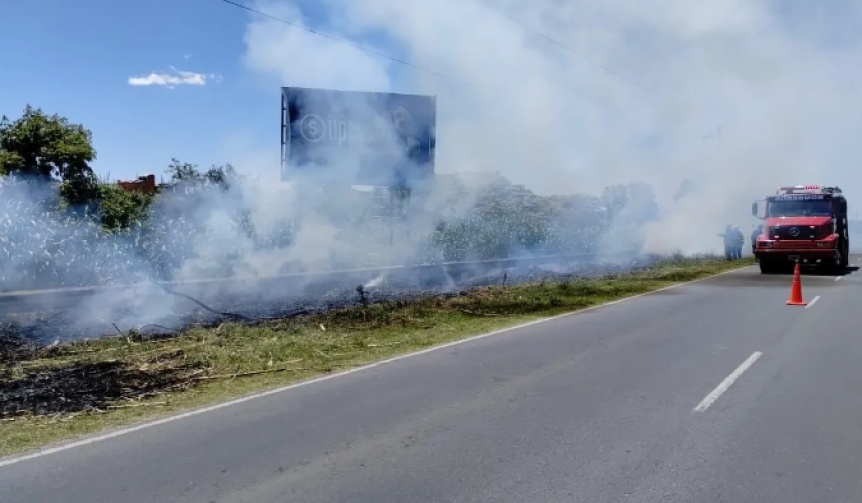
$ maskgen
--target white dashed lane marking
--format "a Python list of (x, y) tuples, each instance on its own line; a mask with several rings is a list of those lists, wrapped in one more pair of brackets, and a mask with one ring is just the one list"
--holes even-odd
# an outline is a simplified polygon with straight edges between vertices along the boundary
[(747, 359), (711, 392), (694, 408), (693, 412), (703, 412), (711, 406), (721, 395), (725, 393), (736, 380), (762, 356), (763, 352), (756, 351)]

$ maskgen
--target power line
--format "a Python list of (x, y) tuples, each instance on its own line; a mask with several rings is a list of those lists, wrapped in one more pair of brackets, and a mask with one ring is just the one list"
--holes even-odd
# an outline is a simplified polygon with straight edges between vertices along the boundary
[[(349, 45), (369, 54), (449, 80), (455, 81), (466, 85), (470, 84), (461, 79), (397, 58), (346, 39), (334, 36), (294, 22), (289, 21), (232, 0), (220, 0), (225, 3), (253, 13), (337, 42)], [(517, 21), (504, 12), (486, 3), (486, 7), (499, 13), (524, 30), (529, 31), (588, 63), (606, 72), (648, 94), (654, 94), (630, 78), (604, 65), (596, 63), (577, 51), (574, 50), (552, 37), (535, 29), (530, 29)]]
[[(273, 15), (232, 0), (221, 0), (222, 2), (269, 19), (277, 21), (336, 42), (351, 46), (359, 50), (404, 66), (425, 72), (432, 75), (468, 86), (471, 84), (463, 80), (410, 62), (384, 53), (343, 38), (338, 37)], [(603, 65), (593, 62), (582, 54), (572, 49), (553, 38), (543, 33), (529, 29), (513, 19), (505, 13), (485, 3), (485, 5), (505, 16), (514, 24), (526, 31), (530, 31), (581, 59), (599, 68), (647, 94), (655, 95), (633, 80)]]
[(629, 84), (635, 87), (641, 91), (648, 94), (654, 94), (654, 93), (633, 80), (627, 77), (604, 65), (590, 61), (581, 54), (569, 48), (545, 34), (538, 32), (533, 32), (537, 35), (543, 38), (587, 62), (592, 64), (608, 73)]
[(484, 6), (499, 13), (524, 30), (529, 31), (575, 56), (590, 64), (595, 66), (604, 71), (633, 86), (645, 93), (653, 95), (654, 93), (630, 78), (604, 65), (595, 62), (589, 59), (581, 53), (574, 50), (546, 34), (535, 29), (531, 29), (513, 18), (502, 10), (493, 6), (489, 3), (485, 3)]
[(261, 11), (240, 3), (229, 0), (220, 0), (226, 3), (253, 13), (303, 30), (308, 32), (337, 42), (349, 45), (362, 51), (393, 62), (419, 70), (446, 79), (458, 82), (464, 84), (468, 83), (456, 78), (386, 54), (356, 43), (349, 40), (340, 38), (311, 28), (298, 23), (292, 22)]

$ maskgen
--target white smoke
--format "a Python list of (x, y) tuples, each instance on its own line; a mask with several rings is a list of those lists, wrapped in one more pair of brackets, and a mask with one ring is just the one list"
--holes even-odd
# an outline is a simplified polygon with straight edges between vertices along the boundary
[[(278, 85), (427, 93), (439, 97), (437, 173), (461, 173), (490, 169), (541, 194), (601, 191), (606, 185), (640, 181), (650, 183), (658, 194), (663, 218), (644, 235), (651, 249), (696, 252), (719, 247), (717, 234), (728, 220), (745, 229), (757, 222), (749, 214), (750, 203), (784, 184), (817, 183), (840, 185), (853, 203), (860, 177), (854, 165), (862, 96), (858, 93), (861, 32), (859, 4), (851, 2), (811, 2), (751, 0), (690, 2), (566, 1), (537, 0), (532, 2), (449, 0), (406, 2), (395, 0), (326, 0), (314, 3), (315, 17), (326, 11), (325, 32), (368, 45), (368, 40), (390, 40), (389, 46), (373, 45), (376, 51), (396, 51), (398, 57), (458, 81), (399, 65), (351, 47), (269, 19), (251, 16), (246, 36), (248, 67)], [(312, 5), (260, 0), (254, 7), (295, 23), (308, 24), (304, 9)], [(679, 201), (673, 199), (683, 180), (693, 180), (695, 188)]]
[[(437, 186), (448, 185), (447, 174), (475, 175), (479, 186), (459, 191), (438, 190), (417, 201), (407, 228), (414, 236), (386, 246), (386, 229), (357, 223), (369, 195), (343, 186), (311, 187), (278, 182), (277, 149), (247, 153), (234, 163), (241, 173), (255, 173), (257, 180), (224, 193), (215, 188), (194, 199), (162, 199), (153, 212), (155, 246), (167, 248), (174, 279), (228, 276), (268, 276), (277, 273), (416, 261), (424, 252), (421, 244), (441, 220), (455, 222), (481, 199), (481, 186), (496, 183), (496, 173), (539, 194), (600, 194), (607, 185), (643, 181), (658, 195), (657, 222), (643, 223), (653, 210), (649, 198), (631, 197), (629, 205), (615, 209), (610, 231), (599, 240), (594, 233), (611, 210), (583, 196), (585, 210), (565, 215), (556, 227), (612, 251), (645, 242), (648, 251), (697, 253), (721, 248), (719, 234), (727, 221), (746, 228), (756, 222), (749, 214), (750, 203), (784, 184), (809, 183), (836, 184), (846, 190), (852, 215), (861, 175), (854, 167), (859, 148), (855, 135), (862, 125), (859, 60), (862, 38), (860, 7), (849, 2), (817, 3), (820, 21), (810, 20), (816, 4), (785, 1), (607, 2), (537, 0), (532, 2), (451, 0), (407, 2), (396, 0), (323, 0), (312, 3), (260, 1), (254, 7), (292, 22), (308, 24), (307, 6), (327, 20), (320, 30), (360, 43), (450, 78), (404, 66), (274, 20), (251, 16), (245, 36), (247, 68), (276, 95), (279, 86), (428, 94), (437, 96)], [(95, 224), (82, 223), (75, 230), (32, 201), (44, 191), (21, 188), (6, 215), (29, 215), (3, 227), (2, 244), (16, 247), (15, 259), (0, 267), (0, 277), (9, 278), (26, 269), (42, 275), (56, 274), (41, 254), (66, 254), (75, 280), (101, 277), (154, 278), (152, 266), (131, 243), (137, 236), (101, 236)], [(140, 308), (119, 319), (115, 309), (119, 293), (93, 298), (83, 308), (115, 319), (119, 326), (173, 318), (189, 302), (156, 289), (131, 293)], [(509, 222), (482, 222), (501, 229), (468, 228), (462, 237), (492, 249), (517, 246), (511, 229), (537, 226), (528, 212), (506, 214)], [(299, 221), (293, 246), (262, 247), (260, 238), (274, 240)], [(242, 211), (257, 235), (249, 236), (235, 220)], [(256, 295), (274, 297), (274, 290), (249, 284)], [(277, 287), (301, 294), (304, 284), (289, 283)], [(218, 287), (208, 283), (189, 294), (212, 293)], [(355, 169), (351, 156), (345, 154), (342, 173)], [(150, 258), (163, 251), (143, 249)]]

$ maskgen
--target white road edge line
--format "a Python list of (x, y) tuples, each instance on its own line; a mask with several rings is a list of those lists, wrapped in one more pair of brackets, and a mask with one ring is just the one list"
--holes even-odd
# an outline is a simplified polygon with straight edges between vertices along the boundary
[(693, 409), (693, 412), (703, 412), (709, 408), (722, 394), (726, 392), (733, 383), (750, 367), (762, 356), (763, 352), (756, 351), (726, 378)]
[(141, 423), (102, 434), (46, 448), (27, 454), (0, 460), (0, 468), (110, 439), (153, 427), (240, 404), (249, 401), (289, 391), (298, 388), (368, 370), (391, 363), (487, 338), (496, 335), (563, 318), (580, 314), (680, 287), (751, 269), (756, 266), (747, 266), (733, 269), (697, 279), (679, 283), (651, 291), (596, 305), (571, 312), (545, 318), (490, 332), (386, 359), (366, 365), (292, 384), (262, 392), (255, 393), (239, 398), (192, 410), (160, 419)]
[(836, 277), (835, 280), (836, 282), (841, 280), (842, 277), (840, 276)]
[(815, 296), (805, 307), (805, 309), (808, 309), (812, 307), (819, 301), (821, 297), (818, 295), (819, 296)]

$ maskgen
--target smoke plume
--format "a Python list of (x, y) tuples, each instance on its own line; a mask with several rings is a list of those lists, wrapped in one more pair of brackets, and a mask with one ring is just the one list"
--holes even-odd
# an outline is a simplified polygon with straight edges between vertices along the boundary
[(862, 46), (862, 7), (851, 1), (815, 2), (779, 0), (683, 2), (567, 1), (450, 0), (402, 2), (396, 0), (281, 2), (263, 0), (254, 7), (294, 23), (305, 24), (326, 14), (326, 33), (364, 43), (383, 53), (398, 47), (396, 56), (435, 73), (409, 68), (273, 20), (251, 16), (246, 36), (248, 66), (280, 85), (426, 93), (438, 96), (438, 173), (454, 173), (491, 170), (540, 194), (597, 193), (611, 183), (646, 182), (657, 192), (661, 218), (643, 230), (649, 250), (697, 252), (721, 247), (717, 234), (728, 221), (746, 229), (758, 222), (749, 213), (750, 203), (787, 184), (814, 183), (842, 186), (852, 204), (861, 178), (853, 164), (858, 148), (853, 133), (861, 125), (858, 60)]
[[(265, 0), (253, 7), (298, 25), (325, 18), (323, 31), (414, 63), (408, 67), (281, 22), (250, 15), (245, 36), (244, 64), (267, 87), (287, 86), (436, 95), (437, 102), (436, 181), (416, 192), (397, 230), (363, 216), (374, 194), (336, 183), (357, 170), (355, 152), (348, 152), (326, 172), (329, 185), (278, 182), (277, 147), (231, 160), (241, 173), (258, 175), (239, 184), (178, 189), (184, 193), (158, 198), (145, 225), (107, 235), (88, 219), (55, 210), (54, 189), (7, 182), (0, 203), (6, 223), (0, 221), (0, 244), (15, 249), (0, 266), (4, 290), (229, 277), (251, 278), (328, 269), (559, 253), (627, 251), (699, 253), (720, 248), (719, 234), (727, 221), (745, 228), (756, 223), (749, 213), (750, 203), (784, 184), (817, 183), (842, 186), (853, 208), (860, 176), (852, 165), (859, 147), (853, 133), (861, 128), (858, 60), (862, 43), (860, 8), (851, 2), (749, 1), (704, 2), (558, 1), (392, 0), (285, 2)], [(190, 301), (148, 285), (81, 300), (82, 309), (121, 328), (176, 319)], [(230, 304), (236, 299), (274, 303), (284, 295), (310, 295), (310, 280), (294, 277), (262, 288), (261, 283), (202, 283), (183, 292)], [(373, 289), (387, 280), (371, 276), (360, 283)]]

